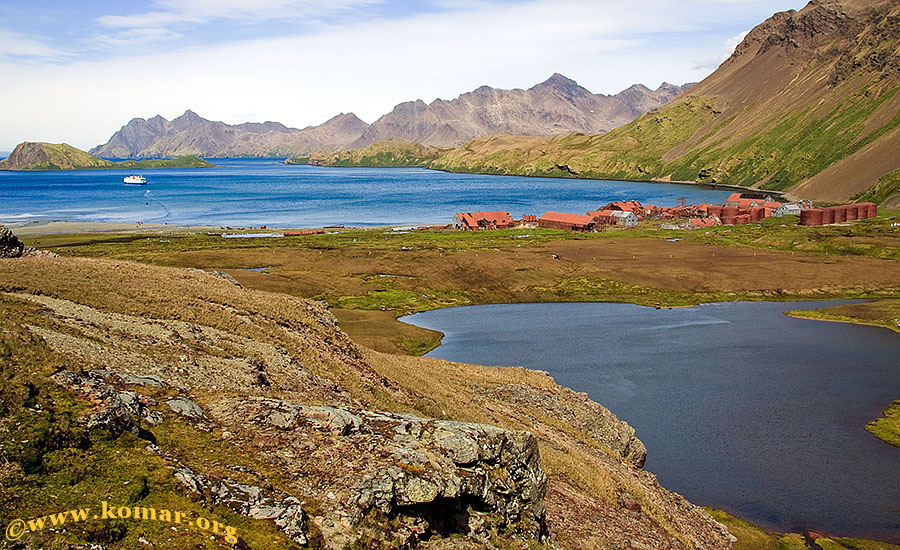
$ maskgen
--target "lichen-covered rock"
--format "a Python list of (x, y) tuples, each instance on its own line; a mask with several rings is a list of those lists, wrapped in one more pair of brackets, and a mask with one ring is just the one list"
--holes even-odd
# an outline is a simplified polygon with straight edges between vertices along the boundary
[(192, 420), (197, 420), (208, 421), (209, 419), (206, 415), (203, 410), (196, 402), (185, 396), (180, 395), (165, 401), (171, 410)]
[(154, 375), (144, 375), (128, 373), (127, 372), (98, 369), (90, 373), (105, 378), (114, 378), (120, 383), (126, 385), (134, 385), (149, 386), (161, 388), (168, 386), (168, 383), (158, 376)]
[[(357, 416), (343, 409), (324, 406), (307, 406), (275, 399), (259, 398), (249, 398), (248, 404), (253, 420), (280, 428), (288, 429), (293, 428), (302, 422), (321, 428), (333, 431), (340, 435), (345, 435), (358, 431), (362, 425), (362, 420)], [(253, 407), (254, 401), (257, 406)]]
[(299, 500), (290, 496), (271, 494), (256, 486), (244, 484), (228, 479), (212, 480), (184, 466), (179, 466), (174, 473), (174, 477), (179, 481), (191, 492), (201, 496), (209, 505), (224, 505), (236, 513), (256, 519), (272, 520), (286, 535), (299, 544), (308, 543), (307, 536), (306, 515)]
[(107, 429), (115, 438), (126, 431), (140, 436), (140, 429), (134, 418), (142, 415), (143, 407), (135, 392), (124, 391), (120, 392), (100, 378), (92, 375), (83, 376), (64, 369), (51, 377), (57, 384), (77, 393), (81, 398), (98, 403), (93, 412), (80, 418), (82, 424), (87, 430), (100, 429)]
[(544, 498), (548, 479), (541, 468), (537, 440), (527, 432), (506, 430), (488, 425), (422, 418), (417, 416), (334, 407), (310, 406), (270, 398), (245, 398), (235, 400), (223, 399), (211, 404), (211, 412), (223, 423), (234, 423), (228, 429), (258, 439), (269, 457), (312, 479), (329, 479), (328, 490), (310, 487), (312, 495), (327, 512), (316, 524), (327, 538), (362, 522), (372, 513), (381, 514), (403, 524), (403, 517), (419, 522), (423, 536), (435, 532), (468, 534), (469, 509), (489, 514), (499, 524), (510, 526), (527, 538), (538, 539), (544, 531)]

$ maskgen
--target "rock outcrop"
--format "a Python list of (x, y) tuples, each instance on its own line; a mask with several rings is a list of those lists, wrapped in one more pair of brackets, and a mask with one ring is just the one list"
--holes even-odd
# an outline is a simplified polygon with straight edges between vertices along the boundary
[(230, 479), (213, 480), (197, 473), (185, 466), (181, 465), (175, 469), (174, 476), (190, 492), (201, 497), (208, 505), (222, 505), (237, 513), (254, 519), (271, 520), (292, 540), (298, 544), (304, 545), (308, 543), (307, 532), (307, 517), (298, 499), (288, 495), (276, 495), (257, 486), (244, 484)]
[[(225, 418), (229, 431), (246, 431), (246, 427), (233, 423), (240, 419), (260, 429), (252, 437), (299, 439), (315, 447), (316, 453), (303, 455), (303, 469), (334, 481), (322, 500), (331, 503), (333, 517), (348, 517), (353, 525), (358, 525), (374, 512), (389, 516), (415, 519), (420, 527), (419, 537), (443, 532), (468, 533), (470, 508), (491, 515), (498, 525), (512, 525), (524, 535), (538, 540), (545, 531), (543, 499), (547, 488), (547, 478), (541, 468), (537, 440), (527, 432), (507, 430), (486, 425), (424, 418), (412, 415), (348, 409), (343, 407), (309, 406), (270, 398), (252, 398), (243, 400), (217, 400), (212, 407)], [(317, 523), (327, 533), (329, 524), (324, 517)], [(362, 461), (345, 457), (367, 457)]]
[(94, 410), (81, 417), (81, 423), (88, 430), (100, 429), (107, 430), (116, 438), (126, 431), (141, 437), (142, 432), (135, 419), (146, 418), (151, 423), (158, 423), (159, 418), (147, 405), (155, 402), (132, 391), (119, 391), (98, 376), (91, 374), (81, 375), (64, 369), (51, 378), (59, 385), (74, 392), (81, 398), (95, 403)]
[(525, 136), (552, 136), (573, 133), (602, 133), (626, 123), (649, 110), (660, 107), (689, 86), (680, 87), (665, 83), (658, 89), (653, 91), (641, 85), (635, 85), (616, 95), (594, 94), (563, 75), (556, 73), (547, 80), (526, 90), (517, 89), (507, 90), (483, 86), (449, 101), (438, 99), (429, 104), (419, 101), (402, 103), (373, 123), (351, 147), (360, 148), (392, 137), (438, 147), (458, 146), (475, 138), (495, 134), (507, 134)]
[(12, 231), (4, 226), (0, 225), (0, 258), (14, 258), (21, 257), (26, 250), (26, 246), (18, 238)]

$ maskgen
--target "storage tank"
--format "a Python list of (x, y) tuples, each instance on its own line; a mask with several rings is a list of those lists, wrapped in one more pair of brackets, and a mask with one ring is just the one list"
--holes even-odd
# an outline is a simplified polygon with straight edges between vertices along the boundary
[(877, 207), (876, 203), (870, 202), (860, 203), (865, 204), (867, 208), (867, 218), (873, 218), (877, 216)]
[(708, 208), (708, 213), (711, 215), (715, 215), (721, 217), (723, 212), (724, 207), (719, 205), (710, 205)]
[(842, 207), (846, 213), (846, 221), (852, 221), (857, 220), (858, 216), (858, 210), (856, 205), (845, 205)]
[(856, 203), (857, 211), (857, 219), (868, 219), (868, 206), (864, 203)]
[(735, 217), (735, 224), (738, 225), (744, 225), (750, 223), (750, 215), (748, 214), (741, 214)]
[(818, 226), (823, 224), (824, 213), (822, 209), (807, 209), (800, 212), (800, 225), (807, 226)]
[(835, 220), (835, 207), (828, 207), (823, 209), (823, 224), (833, 224)]
[(846, 210), (841, 206), (835, 206), (831, 208), (833, 208), (834, 212), (834, 223), (841, 223), (847, 221), (846, 214)]
[(752, 207), (750, 211), (750, 222), (757, 222), (761, 220), (765, 217), (765, 207)]

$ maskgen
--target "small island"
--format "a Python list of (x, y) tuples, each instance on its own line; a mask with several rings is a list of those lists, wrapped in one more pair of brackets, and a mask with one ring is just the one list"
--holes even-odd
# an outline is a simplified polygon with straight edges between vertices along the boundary
[(7, 159), (0, 160), (0, 170), (21, 171), (49, 171), (105, 169), (147, 169), (170, 168), (201, 168), (214, 167), (215, 165), (195, 155), (183, 156), (171, 159), (129, 160), (115, 162), (97, 157), (67, 144), (55, 144), (43, 142), (26, 142), (19, 143)]

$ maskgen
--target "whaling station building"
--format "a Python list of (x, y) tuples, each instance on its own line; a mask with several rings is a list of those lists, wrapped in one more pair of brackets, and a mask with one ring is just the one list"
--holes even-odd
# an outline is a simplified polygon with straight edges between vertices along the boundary
[(516, 227), (538, 227), (574, 231), (596, 231), (608, 226), (634, 227), (643, 219), (683, 221), (673, 224), (663, 224), (662, 229), (679, 228), (706, 228), (721, 225), (741, 225), (760, 221), (765, 218), (789, 215), (800, 215), (800, 225), (821, 225), (869, 218), (877, 216), (877, 205), (873, 203), (858, 203), (815, 209), (810, 201), (801, 201), (793, 203), (780, 203), (768, 194), (755, 192), (731, 193), (724, 205), (699, 204), (687, 206), (681, 198), (679, 205), (673, 208), (643, 205), (637, 201), (614, 201), (599, 209), (580, 214), (549, 211), (540, 216), (524, 215), (521, 220), (515, 220), (505, 211), (457, 213), (453, 223), (457, 229), (472, 230), (500, 229)]

